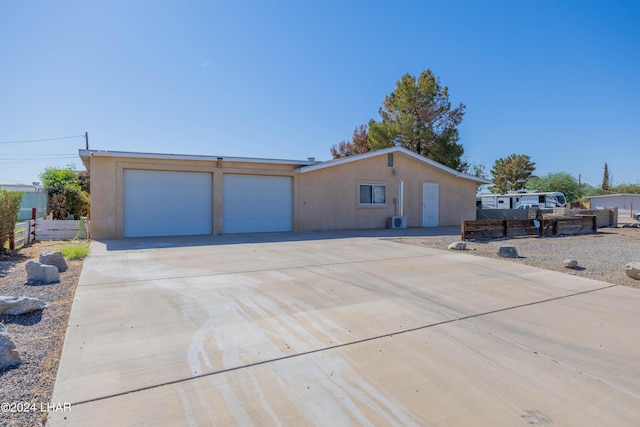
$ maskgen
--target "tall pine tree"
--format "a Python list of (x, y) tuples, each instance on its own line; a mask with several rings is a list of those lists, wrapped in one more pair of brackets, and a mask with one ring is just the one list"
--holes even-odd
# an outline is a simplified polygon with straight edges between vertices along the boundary
[(449, 100), (448, 88), (441, 86), (439, 80), (429, 69), (421, 73), (417, 78), (407, 73), (396, 84), (396, 89), (386, 98), (379, 110), (381, 121), (371, 120), (369, 124), (369, 146), (373, 150), (394, 146), (401, 146), (457, 170), (467, 170), (468, 166), (461, 158), (464, 152), (462, 145), (458, 143), (459, 137), (457, 128), (460, 124), (464, 115), (465, 105), (461, 103), (453, 109)]
[(610, 188), (609, 175), (608, 166), (606, 162), (605, 161), (604, 168), (603, 179), (601, 189), (603, 193), (609, 192)]

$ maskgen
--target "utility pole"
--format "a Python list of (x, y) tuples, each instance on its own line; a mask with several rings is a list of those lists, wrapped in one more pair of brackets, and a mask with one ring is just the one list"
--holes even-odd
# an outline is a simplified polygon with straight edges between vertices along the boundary
[(581, 174), (579, 174), (578, 191), (578, 198), (581, 199)]
[(89, 148), (89, 145), (88, 132), (85, 132), (85, 138), (86, 146), (86, 150), (90, 149)]

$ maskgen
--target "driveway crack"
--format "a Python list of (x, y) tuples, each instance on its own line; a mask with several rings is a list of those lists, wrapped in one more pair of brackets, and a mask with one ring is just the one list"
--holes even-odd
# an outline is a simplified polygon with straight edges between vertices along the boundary
[(504, 308), (460, 317), (451, 316), (452, 318), (438, 322), (384, 334), (320, 348), (294, 354), (246, 364), (183, 378), (112, 394), (75, 402), (71, 405), (80, 405), (104, 400), (172, 385), (179, 384), (198, 379), (251, 368), (272, 363), (360, 344), (368, 342), (427, 329), (452, 323), (462, 322), (500, 339), (524, 350), (540, 356), (553, 362), (557, 363), (574, 371), (639, 399), (640, 396), (599, 379), (572, 366), (556, 360), (549, 356), (540, 353), (528, 347), (484, 329), (467, 321), (473, 319), (489, 315), (546, 303), (600, 291), (619, 286), (620, 285), (609, 285), (602, 287), (588, 290)]

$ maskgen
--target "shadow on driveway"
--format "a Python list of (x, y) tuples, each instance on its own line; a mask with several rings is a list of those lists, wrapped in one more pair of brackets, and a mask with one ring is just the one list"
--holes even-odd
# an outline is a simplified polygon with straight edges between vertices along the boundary
[(330, 231), (292, 232), (231, 234), (215, 235), (179, 236), (153, 237), (144, 237), (117, 239), (96, 239), (105, 245), (107, 251), (183, 247), (228, 245), (239, 244), (266, 243), (308, 241), (353, 238), (390, 238), (436, 236), (452, 236), (452, 238), (460, 238), (460, 226), (445, 227), (396, 229), (350, 230)]

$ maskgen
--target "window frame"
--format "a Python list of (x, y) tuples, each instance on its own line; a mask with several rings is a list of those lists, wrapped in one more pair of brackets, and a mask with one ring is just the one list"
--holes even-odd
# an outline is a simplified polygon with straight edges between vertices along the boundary
[[(373, 207), (387, 206), (388, 202), (388, 185), (386, 184), (362, 182), (364, 183), (358, 183), (358, 189), (357, 196), (358, 206)], [(372, 187), (370, 192), (371, 196), (371, 202), (367, 203), (361, 201), (361, 195), (362, 187)], [(378, 202), (377, 204), (375, 201), (375, 188), (384, 188), (384, 202), (382, 203)]]

